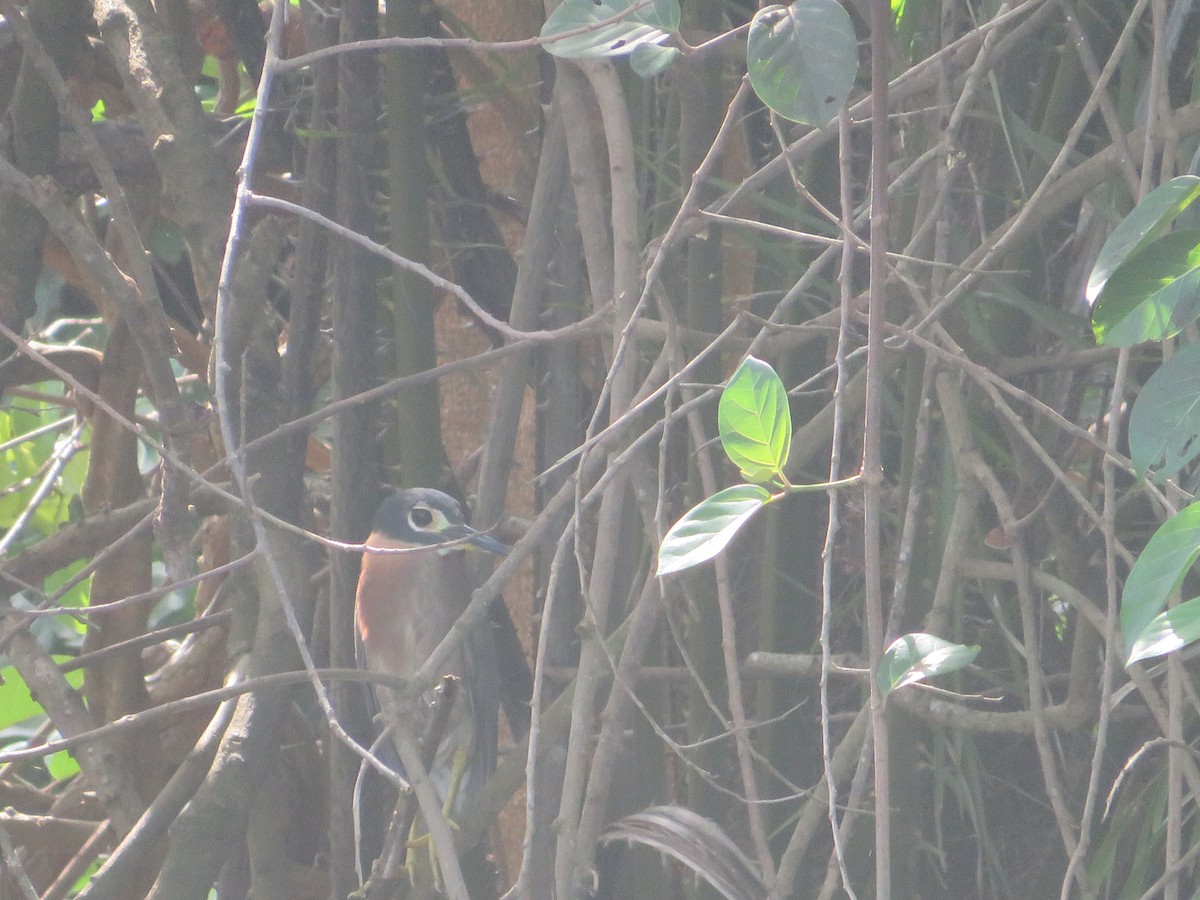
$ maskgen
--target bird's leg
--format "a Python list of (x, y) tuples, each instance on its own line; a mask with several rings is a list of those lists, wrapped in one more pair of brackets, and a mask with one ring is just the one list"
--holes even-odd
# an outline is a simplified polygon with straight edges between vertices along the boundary
[[(459, 687), (459, 679), (452, 675), (445, 675), (435, 690), (432, 706), (432, 717), (422, 743), (422, 763), (428, 773), (435, 765), (437, 749), (444, 736)], [(409, 832), (407, 847), (414, 849), (424, 842), (428, 863), (428, 871), (419, 871), (414, 861), (417, 854), (409, 853), (406, 860), (405, 867), (411, 882), (417, 886), (417, 877), (428, 876), (437, 892), (444, 892), (444, 882), (431, 835), (418, 832), (417, 820), (414, 816)], [(457, 825), (450, 819), (449, 811), (452, 807), (457, 781), (461, 779), (461, 771), (465, 770), (465, 755), (461, 750), (455, 753), (450, 782), (447, 792), (450, 796), (443, 808), (443, 813), (452, 829), (457, 829)], [(460, 754), (463, 758), (463, 764), (458, 763)]]
[(424, 860), (428, 866), (418, 865), (421, 855), (414, 852), (408, 852), (404, 868), (413, 887), (431, 883), (436, 891), (442, 891), (442, 879), (431, 837), (427, 832), (420, 832), (418, 823), (414, 821), (410, 829), (406, 846), (412, 851), (425, 844), (426, 852)]
[(443, 813), (451, 827), (457, 830), (457, 825), (454, 821), (451, 814), (454, 808), (468, 761), (468, 750), (460, 745), (455, 751), (452, 761), (452, 766), (447, 788), (447, 795), (443, 804)]
[[(454, 753), (446, 798), (443, 803), (442, 812), (452, 830), (459, 831), (459, 826), (451, 816), (460, 789), (468, 760), (468, 753), (464, 748), (460, 748)], [(444, 890), (444, 883), (435, 848), (428, 833), (418, 833), (415, 821), (409, 835), (408, 847), (415, 848), (420, 845), (425, 845), (428, 864), (428, 871), (435, 889), (440, 892)], [(416, 854), (410, 854), (406, 863), (406, 869), (412, 882), (416, 884), (415, 880), (418, 875), (413, 859)]]
[[(459, 747), (454, 754), (446, 797), (443, 803), (442, 812), (452, 830), (456, 831), (460, 830), (452, 815), (468, 760), (468, 754), (465, 748)], [(435, 889), (439, 892), (444, 891), (444, 883), (435, 848), (429, 834), (410, 836), (410, 848), (421, 842), (426, 844), (429, 867)], [(410, 879), (415, 871), (410, 868)]]

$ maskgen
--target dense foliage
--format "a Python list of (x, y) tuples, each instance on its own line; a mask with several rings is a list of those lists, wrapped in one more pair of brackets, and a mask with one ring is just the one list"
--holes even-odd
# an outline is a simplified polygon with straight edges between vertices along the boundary
[[(0, 0), (7, 40), (0, 48), (0, 556), (0, 895), (34, 897), (532, 897), (1181, 897), (1196, 891), (1197, 695), (1189, 652), (1200, 635), (1197, 377), (1200, 15), (1190, 3), (811, 0), (760, 8), (744, 0), (471, 0), (254, 4), (244, 0)], [(365, 763), (373, 734), (354, 657), (352, 610), (363, 538), (386, 488), (435, 486), (470, 502), (471, 522), (514, 548), (494, 570), (479, 570), (465, 624), (497, 633), (506, 724), (497, 771), (454, 823), (412, 843), (429, 879), (395, 865), (411, 816)], [(461, 634), (453, 631), (405, 694), (434, 685)]]

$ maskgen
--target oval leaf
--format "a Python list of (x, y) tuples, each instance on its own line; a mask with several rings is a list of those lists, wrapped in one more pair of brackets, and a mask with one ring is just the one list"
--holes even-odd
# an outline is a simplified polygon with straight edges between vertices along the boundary
[(749, 518), (771, 499), (770, 493), (760, 486), (742, 484), (725, 489), (704, 500), (683, 516), (665, 535), (660, 547), (657, 574), (661, 576), (684, 570), (712, 559), (724, 549)]
[(944, 674), (961, 669), (973, 662), (980, 651), (980, 646), (956, 644), (927, 633), (911, 633), (897, 638), (882, 655), (876, 677), (883, 697), (900, 688), (936, 675)]
[[(600, 58), (627, 55), (640, 46), (657, 46), (668, 40), (671, 34), (678, 31), (680, 20), (679, 0), (657, 0), (644, 4), (637, 0), (564, 0), (546, 20), (539, 35), (544, 39), (581, 29), (589, 30), (546, 43), (543, 48), (552, 55), (567, 58)], [(663, 67), (671, 61), (659, 59)], [(621, 16), (628, 9), (628, 15)]]
[(1119, 267), (1108, 279), (1097, 297), (1093, 312), (1093, 329), (1097, 342), (1119, 347), (1131, 347), (1146, 340), (1160, 340), (1173, 336), (1195, 318), (1197, 294), (1200, 289), (1200, 230), (1186, 230), (1172, 233), (1153, 241)]
[(630, 65), (632, 70), (642, 78), (650, 78), (660, 73), (670, 66), (681, 53), (676, 47), (665, 47), (647, 43), (637, 45), (630, 55)]
[(721, 396), (718, 409), (718, 426), (722, 444), (729, 458), (750, 482), (764, 482), (780, 474), (790, 452), (791, 422), (786, 393), (782, 382), (769, 364), (753, 357), (747, 357), (734, 373)]
[(857, 74), (858, 58), (853, 22), (837, 0), (798, 0), (786, 8), (776, 5), (764, 7), (754, 15), (748, 35), (747, 64), (751, 85), (763, 103), (776, 113), (791, 120), (815, 126), (821, 125), (833, 118), (848, 96)]
[(1117, 226), (1105, 242), (1089, 277), (1085, 294), (1089, 303), (1096, 301), (1109, 278), (1122, 263), (1164, 233), (1167, 226), (1200, 195), (1200, 176), (1185, 175), (1176, 177), (1147, 194)]
[(1120, 616), (1128, 654), (1132, 654), (1133, 647), (1151, 623), (1165, 607), (1168, 599), (1181, 583), (1185, 575), (1200, 555), (1200, 500), (1186, 507), (1160, 526), (1142, 551), (1129, 573), (1122, 592)]
[(1156, 616), (1130, 645), (1126, 665), (1172, 652), (1195, 642), (1200, 636), (1200, 598), (1194, 598)]
[(1130, 416), (1128, 437), (1131, 457), (1139, 476), (1154, 466), (1158, 477), (1170, 477), (1200, 455), (1200, 373), (1200, 344), (1191, 344), (1181, 349), (1164, 362), (1149, 378), (1135, 400)]

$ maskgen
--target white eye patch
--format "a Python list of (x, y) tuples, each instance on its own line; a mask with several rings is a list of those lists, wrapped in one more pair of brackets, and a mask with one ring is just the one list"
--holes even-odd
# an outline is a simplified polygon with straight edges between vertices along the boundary
[(450, 522), (440, 510), (423, 504), (415, 504), (408, 514), (409, 525), (416, 531), (427, 533), (438, 534), (443, 532), (450, 526)]

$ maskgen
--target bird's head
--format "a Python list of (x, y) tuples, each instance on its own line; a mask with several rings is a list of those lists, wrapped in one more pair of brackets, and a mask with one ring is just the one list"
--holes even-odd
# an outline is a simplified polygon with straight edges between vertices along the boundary
[(423, 547), (458, 542), (447, 549), (472, 547), (500, 556), (508, 555), (508, 548), (490, 536), (477, 531), (466, 524), (462, 508), (454, 498), (438, 490), (427, 488), (410, 488), (391, 494), (384, 500), (376, 514), (372, 532), (373, 538), (386, 540), (392, 546)]

